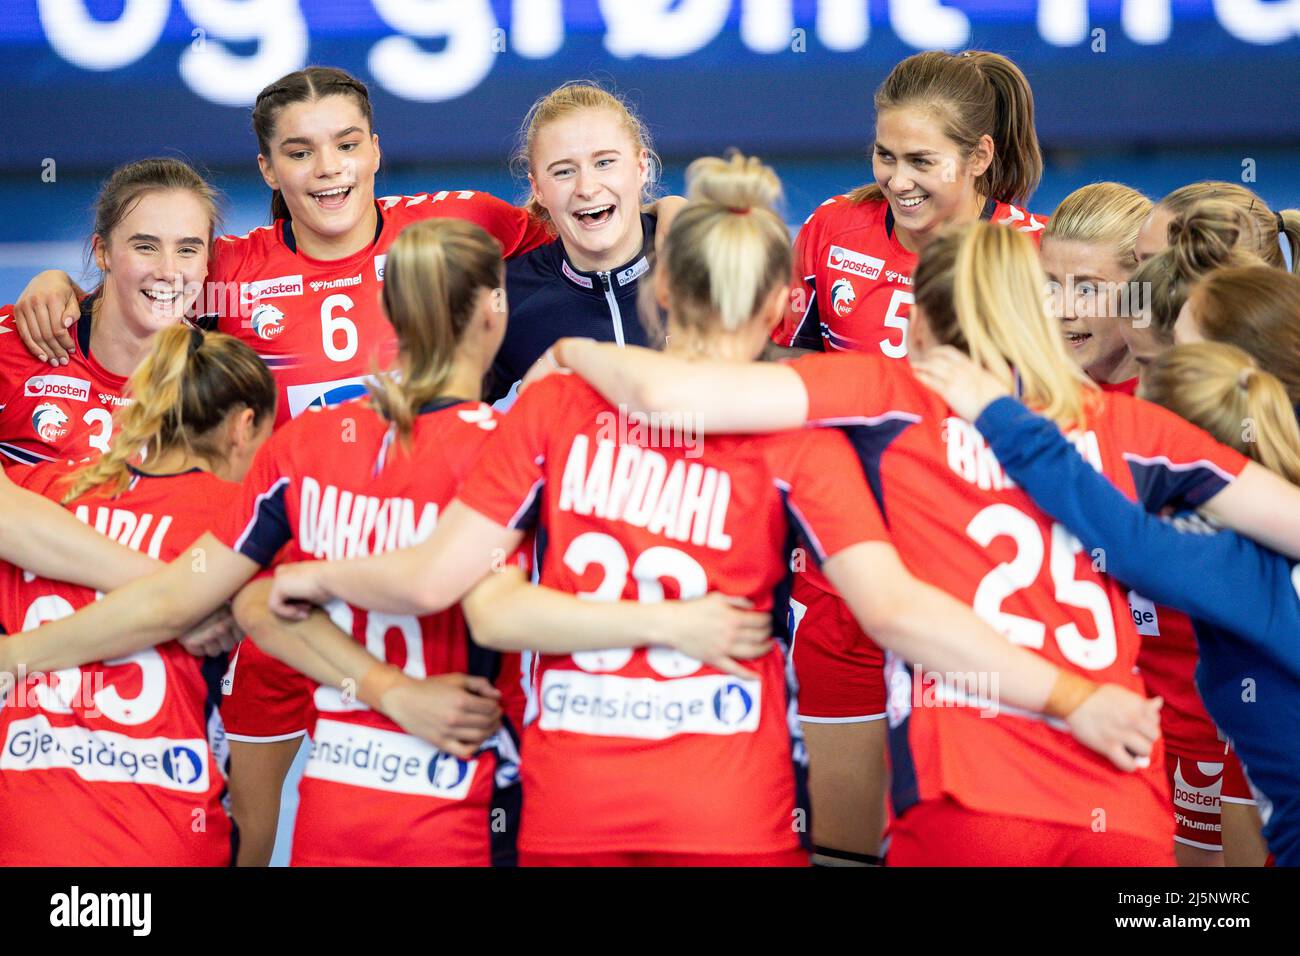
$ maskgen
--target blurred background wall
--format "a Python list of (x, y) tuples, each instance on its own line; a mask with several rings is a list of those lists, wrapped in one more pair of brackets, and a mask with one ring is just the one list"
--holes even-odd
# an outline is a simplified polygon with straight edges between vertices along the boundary
[(1007, 54), (1026, 71), (1034, 87), (1048, 169), (1030, 208), (1048, 213), (1069, 190), (1096, 179), (1121, 179), (1157, 198), (1183, 182), (1204, 178), (1243, 180), (1276, 208), (1300, 206), (1300, 0), (700, 0), (3, 0), (0, 10), (3, 122), (0, 144), (0, 303), (12, 301), (31, 272), (56, 265), (82, 275), (90, 207), (98, 183), (114, 164), (154, 154), (179, 155), (201, 165), (229, 197), (226, 228), (237, 233), (266, 222), (267, 191), (257, 175), (248, 109), (259, 88), (310, 62), (342, 66), (371, 86), (384, 160), (379, 194), (476, 187), (518, 201), (524, 192), (506, 165), (520, 121), (532, 100), (563, 80), (594, 77), (626, 94), (646, 118), (665, 163), (664, 188), (680, 191), (683, 166), (694, 156), (736, 145), (772, 161), (787, 183), (787, 218), (796, 225), (822, 200), (868, 179), (872, 92), (895, 62), (920, 49), (984, 48)]

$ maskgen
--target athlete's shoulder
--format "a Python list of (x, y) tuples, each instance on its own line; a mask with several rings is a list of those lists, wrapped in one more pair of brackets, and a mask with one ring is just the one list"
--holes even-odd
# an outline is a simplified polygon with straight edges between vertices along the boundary
[(473, 190), (438, 190), (440, 191), (380, 197), (377, 201), (386, 221), (403, 225), (429, 218), (442, 217), (476, 219), (484, 213), (497, 213), (503, 210), (515, 210), (524, 219), (527, 215), (523, 210), (514, 207), (490, 193)]
[(233, 234), (223, 235), (214, 240), (208, 275), (210, 282), (236, 279), (256, 280), (268, 277), (252, 274), (277, 258), (292, 260), (293, 256), (280, 240), (283, 221), (277, 220), (270, 224), (258, 227), (238, 235)]
[(806, 220), (804, 226), (825, 234), (831, 234), (859, 229), (870, 229), (884, 221), (887, 204), (883, 199), (857, 200), (853, 194), (844, 194), (829, 198), (820, 204)]
[(1029, 212), (1014, 204), (1002, 202), (998, 202), (995, 207), (991, 221), (997, 224), (1009, 226), (1029, 235), (1038, 240), (1051, 217), (1040, 214)]
[(16, 384), (15, 377), (25, 374), (40, 374), (51, 367), (46, 363), (40, 361), (29, 353), (15, 327), (14, 305), (0, 306), (0, 406), (7, 396), (2, 393), (11, 389)]

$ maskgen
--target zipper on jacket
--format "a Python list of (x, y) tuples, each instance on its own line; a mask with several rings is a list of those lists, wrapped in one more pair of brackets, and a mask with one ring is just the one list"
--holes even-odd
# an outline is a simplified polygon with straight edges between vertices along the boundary
[(616, 344), (621, 347), (625, 345), (624, 331), (621, 314), (616, 298), (613, 292), (610, 276), (611, 272), (598, 272), (606, 299), (610, 309)]

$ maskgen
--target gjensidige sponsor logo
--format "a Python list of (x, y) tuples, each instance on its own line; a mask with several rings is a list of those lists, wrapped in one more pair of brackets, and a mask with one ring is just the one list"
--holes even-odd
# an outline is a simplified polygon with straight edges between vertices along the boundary
[(299, 275), (284, 276), (246, 283), (241, 286), (241, 294), (244, 301), (249, 302), (271, 298), (302, 295), (304, 291), (303, 276)]
[(829, 268), (855, 275), (871, 280), (878, 278), (885, 264), (884, 260), (857, 252), (840, 246), (832, 245), (829, 250), (827, 264)]
[(24, 387), (24, 394), (29, 397), (63, 398), (83, 402), (89, 402), (91, 385), (88, 380), (59, 375), (43, 375), (29, 378)]
[(552, 669), (542, 675), (539, 728), (600, 736), (616, 736), (659, 741), (680, 734), (730, 735), (757, 731), (760, 717), (761, 685), (758, 680), (739, 680), (728, 675), (711, 675), (661, 680)]
[(435, 797), (450, 800), (464, 800), (468, 795), (478, 763), (477, 759), (462, 760), (408, 734), (320, 718), (317, 725), (304, 775), (306, 777), (397, 793)]

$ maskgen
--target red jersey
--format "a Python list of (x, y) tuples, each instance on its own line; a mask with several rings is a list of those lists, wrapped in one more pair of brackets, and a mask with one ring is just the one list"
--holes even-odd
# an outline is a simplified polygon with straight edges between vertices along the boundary
[(1133, 590), (1128, 595), (1134, 621), (1143, 641), (1137, 662), (1149, 695), (1165, 698), (1161, 713), (1161, 730), (1168, 750), (1173, 754), (1196, 761), (1223, 762), (1224, 742), (1206, 709), (1195, 684), (1195, 674), (1199, 653), (1192, 621), (1181, 611), (1157, 605)]
[[(553, 375), (526, 391), (506, 419), (457, 497), (504, 527), (544, 527), (545, 552), (540, 583), (591, 600), (696, 598), (714, 590), (750, 598), (758, 610), (772, 611), (777, 635), (785, 630), (791, 532), (803, 533), (818, 560), (859, 541), (888, 539), (847, 443), (833, 432), (808, 431), (766, 436), (702, 436), (652, 419), (626, 419), (576, 376)], [(523, 766), (525, 801), (519, 847), (529, 853), (560, 854), (602, 852), (757, 854), (798, 851), (797, 782), (805, 759), (781, 648), (745, 664), (759, 676), (741, 681), (667, 647), (539, 655), (531, 677)]]
[(52, 461), (82, 460), (107, 451), (114, 431), (113, 412), (131, 401), (124, 397), (127, 377), (116, 375), (103, 368), (90, 353), (91, 320), (88, 300), (76, 329), (76, 346), (69, 356), (69, 364), (56, 369), (32, 356), (13, 327), (13, 306), (0, 307), (0, 453), (6, 467)]
[[(225, 657), (194, 657), (173, 640), (124, 657), (26, 678), (0, 708), (0, 866), (141, 866), (228, 865), (233, 857), (232, 824), (223, 807), (227, 750), (216, 703)], [(182, 553), (211, 526), (221, 506), (238, 487), (206, 472), (197, 470), (164, 477), (136, 474), (127, 490), (113, 499), (91, 492), (69, 505), (79, 519), (125, 545), (166, 562)], [(11, 565), (0, 563), (0, 627), (12, 634), (70, 615), (98, 597), (88, 588), (34, 577)], [(64, 487), (57, 480), (68, 472), (61, 464), (26, 471), (26, 486), (57, 501)]]
[[(216, 533), (227, 545), (266, 567), (280, 554), (280, 561), (349, 558), (412, 546), (427, 537), (498, 420), (492, 409), (482, 403), (447, 400), (428, 405), (416, 419), (409, 449), (403, 449), (383, 419), (365, 403), (317, 410), (283, 427), (259, 450), (234, 508)], [(515, 822), (493, 812), (508, 809), (517, 789), (517, 753), (510, 729), (503, 728), (466, 762), (404, 732), (396, 723), (331, 687), (316, 686), (309, 730), (313, 743), (302, 781), (292, 857), (294, 865), (488, 865), (504, 840), (514, 840)], [(473, 645), (460, 607), (420, 618), (369, 612), (335, 601), (328, 610), (334, 623), (377, 656), (417, 679), (445, 673), (471, 673), (496, 679), (499, 656)]]
[(1105, 392), (1116, 392), (1131, 396), (1136, 396), (1140, 380), (1137, 376), (1117, 383), (1111, 383), (1097, 382), (1098, 387)]
[[(1043, 513), (1005, 475), (978, 431), (917, 382), (907, 366), (875, 355), (812, 356), (793, 363), (809, 394), (809, 421), (841, 425), (849, 431), (900, 553), (913, 572), (965, 602), (1006, 638), (1090, 679), (1144, 692), (1136, 667), (1140, 643), (1124, 587), (1103, 573), (1105, 554), (1082, 553), (1080, 543)], [(889, 700), (895, 808), (900, 814), (917, 801), (948, 796), (975, 811), (1089, 827), (1098, 825), (1097, 809), (1104, 809), (1106, 829), (1154, 839), (1172, 838), (1168, 785), (1159, 746), (1148, 768), (1129, 775), (1072, 739), (1062, 723), (994, 706), (985, 710), (952, 703), (958, 695), (997, 702), (997, 687), (980, 686), (946, 690), (948, 682), (918, 666), (913, 673), (893, 669)], [(1099, 393), (1087, 426), (1071, 435), (1084, 457), (1125, 492), (1156, 508), (1178, 499), (1192, 508), (1218, 492), (1245, 467), (1246, 459), (1168, 411), (1123, 395)]]
[(500, 242), (506, 259), (551, 240), (543, 226), (524, 211), (484, 192), (444, 191), (429, 195), (383, 197), (377, 201), (379, 217), (375, 242), (350, 257), (326, 261), (313, 259), (297, 249), (289, 221), (281, 219), (241, 236), (224, 236), (216, 241), (209, 269), (209, 288), (219, 293), (206, 307), (218, 313), (218, 328), (250, 345), (271, 369), (279, 389), (277, 426), (311, 406), (332, 405), (364, 394), (364, 382), (376, 368), (387, 368), (396, 352), (396, 336), (380, 305), (386, 251), (404, 227), (414, 222), (437, 217), (461, 218), (479, 225)]
[[(886, 200), (854, 202), (844, 195), (826, 200), (805, 222), (795, 241), (791, 304), (783, 322), (773, 330), (772, 338), (778, 345), (823, 350), (851, 350), (900, 359), (907, 355), (908, 318), (913, 301), (912, 278), (918, 255), (904, 248), (895, 232), (893, 215)], [(981, 218), (1017, 228), (1038, 242), (1048, 219), (990, 199)]]

